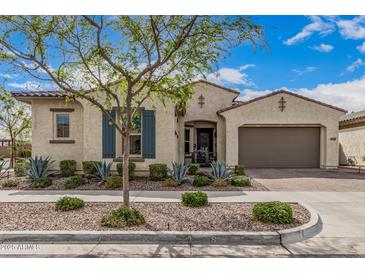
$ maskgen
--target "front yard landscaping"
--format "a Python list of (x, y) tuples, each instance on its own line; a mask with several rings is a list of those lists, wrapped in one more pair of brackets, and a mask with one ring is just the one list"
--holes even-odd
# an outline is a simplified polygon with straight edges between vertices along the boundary
[(308, 222), (310, 218), (309, 212), (304, 208), (298, 204), (293, 203), (289, 204), (293, 213), (293, 222), (290, 224), (277, 224), (259, 221), (254, 218), (252, 213), (255, 203), (213, 203), (200, 207), (187, 207), (180, 203), (153, 203), (149, 202), (141, 203), (132, 203), (131, 207), (138, 210), (143, 216), (144, 220), (144, 224), (139, 225), (125, 226), (121, 228), (115, 229), (100, 225), (104, 216), (108, 216), (113, 210), (117, 210), (122, 205), (119, 203), (103, 203), (85, 202), (84, 206), (76, 210), (68, 211), (56, 211), (55, 207), (55, 203), (1, 203), (0, 220), (0, 231), (29, 230), (85, 230), (92, 231), (110, 230), (161, 231), (271, 231), (296, 227)]
[[(123, 174), (122, 163), (116, 163), (117, 172), (111, 170), (112, 162), (82, 161), (83, 173), (76, 175), (76, 162), (73, 160), (64, 160), (59, 163), (60, 171), (49, 171), (50, 167), (54, 161), (49, 158), (36, 157), (29, 159), (29, 162), (17, 162), (14, 174), (9, 178), (0, 180), (0, 189), (47, 190), (119, 190), (123, 190)], [(207, 169), (200, 169), (199, 164), (192, 164), (188, 165), (172, 162), (172, 167), (170, 170), (166, 164), (149, 164), (149, 177), (137, 177), (135, 174), (136, 164), (129, 161), (130, 190), (135, 191), (200, 191), (259, 191), (267, 189), (260, 184), (252, 181), (249, 177), (245, 176), (245, 171), (243, 166), (235, 166), (232, 171), (224, 162), (214, 161), (211, 164), (211, 170)]]
[[(83, 178), (84, 183), (79, 184), (77, 179), (70, 179), (73, 177), (63, 177), (57, 175), (49, 177), (53, 180), (50, 186), (43, 188), (35, 188), (31, 181), (25, 177), (21, 177), (8, 179), (4, 179), (0, 181), (0, 189), (8, 190), (12, 189), (31, 190), (109, 190), (122, 190), (122, 184), (116, 187), (110, 188), (108, 183), (104, 184), (99, 184), (99, 180)], [(194, 186), (192, 182), (188, 181), (183, 183), (180, 185), (176, 185), (172, 187), (167, 185), (165, 180), (161, 181), (152, 181), (147, 177), (136, 177), (134, 180), (130, 181), (130, 190), (133, 191), (207, 191), (265, 191), (268, 189), (255, 181), (251, 181), (249, 186), (236, 186), (229, 184), (223, 187), (215, 187), (211, 184), (200, 186)], [(14, 183), (8, 183), (9, 179), (13, 182)]]

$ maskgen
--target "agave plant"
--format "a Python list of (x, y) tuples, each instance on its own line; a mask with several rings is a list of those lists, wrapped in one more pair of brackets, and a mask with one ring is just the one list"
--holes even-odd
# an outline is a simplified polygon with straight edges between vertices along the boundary
[(110, 176), (111, 172), (111, 170), (112, 162), (106, 163), (105, 161), (101, 163), (99, 162), (93, 163), (97, 172), (97, 176), (100, 180), (102, 184), (103, 183), (106, 182), (108, 177)]
[(172, 162), (172, 169), (170, 170), (170, 174), (173, 180), (179, 185), (188, 178), (186, 175), (188, 171), (188, 166), (181, 163)]
[(212, 171), (212, 175), (213, 179), (217, 180), (218, 179), (225, 180), (229, 180), (231, 176), (231, 173), (226, 163), (222, 161), (212, 161), (211, 163)]
[(30, 163), (30, 166), (26, 173), (31, 179), (38, 179), (47, 176), (49, 172), (48, 171), (50, 167), (55, 161), (50, 158), (49, 156), (43, 159), (42, 156), (40, 157), (35, 156), (35, 158), (31, 158), (29, 159)]

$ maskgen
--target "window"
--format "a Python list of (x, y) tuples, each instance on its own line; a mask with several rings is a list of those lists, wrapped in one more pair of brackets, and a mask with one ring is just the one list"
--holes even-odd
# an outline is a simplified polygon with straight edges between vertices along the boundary
[(135, 114), (132, 124), (131, 132), (130, 137), (130, 155), (133, 156), (141, 156), (142, 152), (142, 120), (141, 113), (139, 112)]
[(69, 114), (56, 114), (57, 135), (57, 137), (62, 138), (66, 138), (70, 137), (70, 123)]
[(190, 152), (190, 129), (185, 129), (185, 135), (184, 133), (185, 137), (184, 139), (185, 145), (185, 154), (189, 154)]

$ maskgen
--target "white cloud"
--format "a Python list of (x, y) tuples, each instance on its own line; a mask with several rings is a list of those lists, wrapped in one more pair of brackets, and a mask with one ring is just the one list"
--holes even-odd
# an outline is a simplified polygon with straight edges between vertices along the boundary
[(8, 86), (13, 88), (25, 90), (39, 91), (54, 90), (56, 89), (56, 86), (52, 83), (45, 83), (34, 81), (25, 81), (27, 82), (20, 83), (16, 82), (12, 82), (7, 84)]
[[(326, 103), (342, 108), (349, 111), (359, 111), (365, 109), (365, 77), (362, 78), (342, 83), (335, 83), (320, 84), (313, 89), (301, 88), (292, 91), (301, 95)], [(275, 90), (268, 90), (258, 91), (246, 89), (241, 92), (242, 95), (237, 99), (242, 100), (249, 100), (254, 98), (260, 96), (267, 94)], [(289, 89), (285, 88), (279, 88), (282, 89)]]
[(253, 64), (246, 64), (237, 69), (233, 68), (229, 68), (225, 67), (218, 70), (217, 72), (209, 74), (207, 77), (208, 80), (211, 81), (218, 83), (222, 83), (248, 86), (248, 87), (252, 86), (256, 86), (255, 85), (246, 73), (242, 72), (245, 70), (251, 67), (255, 67), (255, 65)]
[(320, 52), (324, 52), (326, 53), (330, 52), (335, 48), (331, 45), (322, 43), (322, 44), (315, 46), (309, 47), (312, 49)]
[(365, 38), (365, 16), (357, 16), (350, 20), (337, 20), (336, 23), (339, 29), (339, 31), (343, 38), (348, 39), (361, 39)]
[(355, 70), (364, 65), (364, 63), (361, 58), (359, 58), (350, 65), (346, 68), (346, 71), (351, 72), (355, 71)]
[(16, 77), (18, 75), (14, 74), (4, 73), (0, 73), (0, 77), (6, 79), (12, 79)]
[(294, 36), (290, 38), (285, 41), (284, 42), (285, 45), (293, 45), (297, 43), (301, 42), (305, 39), (310, 37), (311, 36), (315, 33), (319, 33), (321, 36), (325, 36), (331, 33), (335, 30), (335, 26), (333, 22), (329, 20), (328, 21), (324, 21), (321, 17), (317, 16), (310, 16), (311, 23), (303, 27), (302, 31), (301, 31)]
[(302, 70), (298, 69), (292, 69), (293, 72), (297, 74), (297, 76), (303, 76), (301, 75), (308, 73), (313, 72), (318, 68), (314, 66), (308, 66), (303, 69)]
[(357, 47), (356, 47), (359, 52), (364, 53), (365, 53), (365, 42), (362, 43), (362, 44)]

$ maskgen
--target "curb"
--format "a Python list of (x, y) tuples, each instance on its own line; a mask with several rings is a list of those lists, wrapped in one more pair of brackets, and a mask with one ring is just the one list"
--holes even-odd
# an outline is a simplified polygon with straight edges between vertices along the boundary
[(208, 231), (194, 231), (190, 232), (170, 231), (66, 231), (5, 231), (0, 234), (0, 243), (4, 243), (9, 242), (13, 243), (20, 242), (45, 243), (60, 243), (64, 242), (71, 243), (111, 243), (146, 244), (156, 244), (160, 243), (173, 244), (206, 244), (259, 245), (279, 245), (283, 243), (292, 243), (304, 240), (318, 234), (322, 228), (322, 222), (318, 213), (310, 207), (302, 204), (310, 213), (311, 217), (309, 222), (301, 226), (295, 228), (273, 232), (246, 232), (242, 231), (232, 232)]
[(309, 211), (311, 217), (309, 222), (298, 227), (289, 229), (281, 230), (277, 231), (281, 238), (281, 243), (286, 243), (284, 244), (298, 242), (312, 237), (320, 233), (322, 229), (323, 225), (323, 223), (320, 216), (318, 212), (311, 207), (305, 204), (301, 203), (299, 204)]

